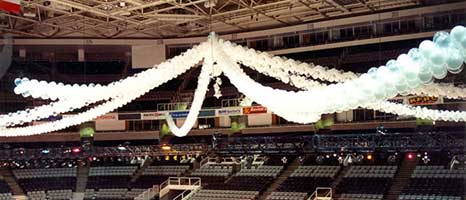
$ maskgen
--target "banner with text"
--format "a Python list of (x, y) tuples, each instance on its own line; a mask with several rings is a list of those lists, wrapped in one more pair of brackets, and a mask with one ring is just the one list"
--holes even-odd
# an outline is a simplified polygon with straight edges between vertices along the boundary
[(262, 106), (252, 106), (250, 107), (243, 107), (243, 114), (260, 114), (267, 113), (267, 108)]
[(238, 116), (243, 115), (243, 108), (241, 107), (234, 107), (232, 108), (224, 108), (215, 110), (215, 115), (218, 116)]

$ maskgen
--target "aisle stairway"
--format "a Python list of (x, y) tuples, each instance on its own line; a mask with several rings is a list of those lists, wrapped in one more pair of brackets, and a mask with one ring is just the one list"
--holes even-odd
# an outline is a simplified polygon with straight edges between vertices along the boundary
[(267, 197), (271, 195), (273, 191), (277, 190), (282, 183), (300, 166), (298, 157), (297, 159), (296, 157), (289, 165), (285, 167), (281, 174), (275, 179), (273, 183), (271, 183), (267, 190), (262, 193), (259, 197), (258, 199), (260, 200), (264, 200), (268, 198)]
[(409, 184), (409, 180), (411, 176), (419, 161), (419, 159), (415, 158), (414, 160), (410, 160), (406, 158), (405, 158), (402, 163), (399, 169), (392, 182), (392, 185), (389, 191), (385, 196), (384, 199), (391, 200), (397, 200), (403, 189), (403, 188)]
[(77, 171), (76, 189), (76, 192), (79, 193), (83, 193), (85, 192), (88, 179), (89, 170), (90, 168), (88, 163), (87, 165), (83, 166), (78, 166)]
[[(341, 170), (338, 172), (337, 176), (334, 180), (331, 186), (331, 187), (334, 192), (338, 191), (336, 190), (338, 185), (343, 179), (346, 174), (350, 168), (350, 166), (342, 166)], [(334, 199), (338, 198), (340, 194), (333, 194)]]
[(146, 160), (142, 166), (138, 168), (132, 177), (131, 182), (135, 182), (141, 175), (142, 177), (142, 175), (146, 168), (150, 166), (152, 164), (153, 160), (151, 159), (146, 159)]
[(20, 187), (12, 173), (11, 170), (10, 170), (6, 168), (0, 168), (0, 177), (1, 175), (4, 179), (4, 180), (9, 186), (12, 191), (12, 194), (15, 195), (23, 195), (24, 197), (25, 193), (24, 190)]

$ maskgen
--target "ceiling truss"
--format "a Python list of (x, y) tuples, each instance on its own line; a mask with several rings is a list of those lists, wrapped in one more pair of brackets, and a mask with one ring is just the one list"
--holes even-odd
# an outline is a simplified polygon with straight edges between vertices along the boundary
[(263, 28), (280, 27), (327, 19), (333, 17), (350, 16), (362, 13), (371, 13), (389, 9), (410, 7), (420, 5), (421, 1), (405, 0), (86, 0), (29, 0), (23, 2), (23, 15), (17, 15), (0, 12), (0, 19), (3, 25), (0, 30), (2, 32), (9, 32), (17, 37), (38, 38), (68, 38), (77, 37), (100, 38), (160, 38), (204, 35), (211, 31), (219, 33), (230, 33), (257, 30)]

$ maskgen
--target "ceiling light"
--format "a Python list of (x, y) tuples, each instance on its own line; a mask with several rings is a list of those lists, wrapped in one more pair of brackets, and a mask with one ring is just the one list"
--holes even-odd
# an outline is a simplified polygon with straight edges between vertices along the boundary
[(161, 149), (167, 151), (171, 150), (171, 146), (165, 144), (163, 145), (162, 145)]

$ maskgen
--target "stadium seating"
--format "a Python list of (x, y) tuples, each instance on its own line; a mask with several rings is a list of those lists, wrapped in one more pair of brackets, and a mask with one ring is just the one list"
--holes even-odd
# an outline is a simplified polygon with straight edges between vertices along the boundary
[(12, 195), (11, 190), (8, 185), (3, 179), (4, 178), (0, 176), (0, 200), (8, 200), (12, 199)]
[(130, 189), (124, 188), (119, 188), (117, 189), (102, 189), (98, 190), (90, 189), (86, 189), (84, 199), (89, 200), (97, 200), (95, 199), (102, 200), (131, 200), (145, 191), (147, 189), (142, 189), (134, 188)]
[(131, 177), (134, 174), (138, 167), (139, 166), (109, 166), (91, 167), (89, 173), (89, 177), (87, 185), (87, 188), (95, 189), (99, 189), (104, 188), (104, 189), (111, 188), (128, 188), (130, 183)]
[(76, 168), (45, 168), (41, 169), (16, 169), (12, 171), (14, 175), (18, 181), (18, 183), (26, 192), (33, 191), (63, 190), (74, 190), (76, 186)]
[(227, 178), (233, 173), (233, 168), (231, 165), (213, 164), (206, 164), (192, 173), (191, 172), (191, 176), (197, 177), (201, 177), (202, 183), (203, 186), (208, 187), (214, 187), (220, 185), (222, 185)]
[(342, 194), (339, 199), (340, 200), (381, 200), (383, 199), (383, 195), (381, 194)]
[(300, 166), (282, 183), (278, 189), (278, 191), (283, 192), (295, 192), (310, 193), (314, 192), (317, 187), (330, 187), (333, 181), (340, 169), (340, 166)]
[(207, 200), (205, 199), (212, 200), (252, 200), (257, 198), (259, 194), (259, 192), (255, 191), (249, 191), (229, 190), (207, 190), (203, 189), (193, 195), (192, 200)]
[(233, 170), (233, 167), (228, 165), (214, 165), (208, 164), (210, 165), (205, 165), (203, 166), (199, 169), (192, 173), (192, 176), (213, 176), (226, 177), (232, 174)]
[(213, 185), (209, 185), (205, 187), (209, 189), (213, 189), (222, 190), (220, 189), (229, 190), (234, 190), (257, 191), (261, 191), (268, 187), (271, 182), (276, 178), (283, 169), (283, 166), (274, 166), (262, 165), (255, 168), (248, 169), (244, 168), (242, 169), (236, 174), (225, 184), (220, 183)]
[(377, 166), (359, 166), (351, 166), (347, 173), (344, 176), (343, 180), (338, 184), (337, 189), (337, 193), (346, 194), (362, 194), (360, 195), (371, 194), (375, 195), (375, 199), (377, 195), (383, 195), (389, 190), (391, 185), (391, 181), (395, 174), (398, 166)]
[(307, 193), (303, 192), (273, 192), (268, 198), (267, 196), (267, 200), (305, 200), (307, 196)]
[(0, 193), (0, 200), (13, 200), (12, 194), (10, 193)]
[(158, 185), (162, 183), (168, 179), (168, 177), (173, 176), (179, 176), (185, 173), (189, 170), (190, 165), (159, 165), (155, 166), (149, 166), (144, 170), (142, 174), (135, 182), (131, 183), (131, 188), (139, 188), (146, 189), (151, 187), (154, 185)]
[(464, 195), (464, 178), (466, 178), (466, 174), (464, 173), (464, 169), (447, 169), (442, 165), (434, 165), (430, 166), (416, 166), (415, 170), (411, 176), (408, 186), (403, 189), (403, 197), (406, 199), (411, 199), (419, 197), (419, 198), (424, 199), (427, 197), (449, 198), (453, 198), (458, 197)]
[(34, 200), (42, 200), (46, 199), (51, 200), (65, 200), (72, 199), (73, 194), (72, 190), (50, 190), (46, 191), (32, 191), (27, 193), (29, 199)]
[(462, 198), (458, 196), (451, 196), (445, 195), (447, 196), (435, 195), (400, 195), (399, 200), (461, 200)]

